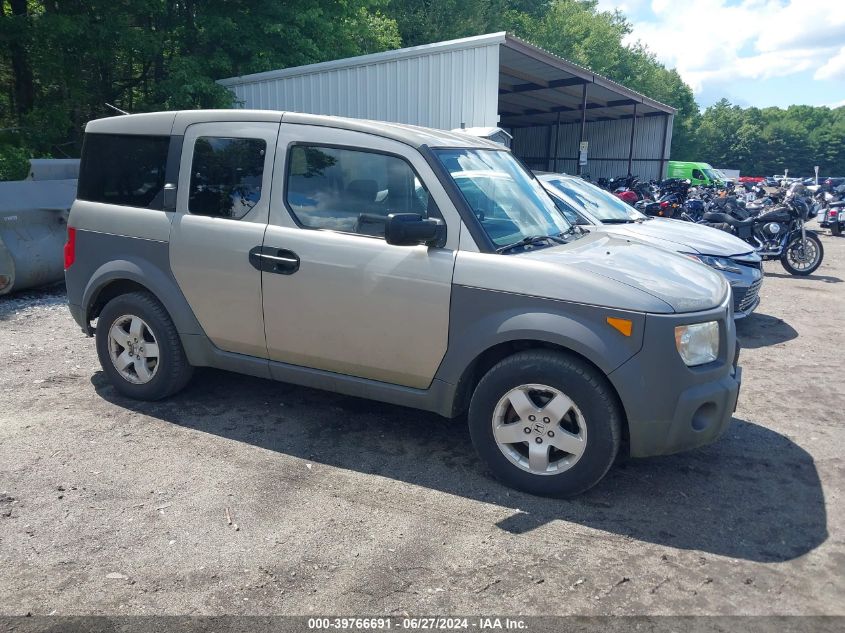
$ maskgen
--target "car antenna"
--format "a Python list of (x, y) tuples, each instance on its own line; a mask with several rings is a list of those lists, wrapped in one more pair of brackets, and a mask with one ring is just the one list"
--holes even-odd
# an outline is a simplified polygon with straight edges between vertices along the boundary
[(105, 105), (115, 111), (122, 115), (129, 115), (130, 113), (119, 108), (105, 101)]

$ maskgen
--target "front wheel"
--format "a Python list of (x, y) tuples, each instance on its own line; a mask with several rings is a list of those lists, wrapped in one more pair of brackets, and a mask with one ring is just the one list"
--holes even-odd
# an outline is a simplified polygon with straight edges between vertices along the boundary
[(793, 275), (806, 276), (814, 272), (821, 264), (824, 253), (822, 244), (818, 236), (811, 232), (806, 232), (803, 244), (800, 233), (790, 240), (781, 256), (781, 262), (786, 271)]
[(576, 495), (595, 485), (606, 474), (619, 450), (622, 418), (615, 395), (603, 375), (580, 359), (561, 353), (547, 350), (536, 350), (517, 353), (499, 362), (481, 379), (472, 397), (468, 416), (471, 437), (478, 454), (495, 476), (508, 486), (537, 495), (563, 497)]

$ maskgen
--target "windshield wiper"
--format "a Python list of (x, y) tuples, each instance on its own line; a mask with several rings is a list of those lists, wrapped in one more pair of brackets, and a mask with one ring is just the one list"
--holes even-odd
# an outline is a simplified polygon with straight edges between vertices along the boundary
[(568, 235), (574, 235), (577, 229), (578, 233), (583, 233), (586, 231), (580, 225), (572, 224), (568, 229), (558, 234), (557, 237), (561, 239)]
[(497, 253), (502, 253), (515, 248), (527, 246), (542, 241), (549, 241), (563, 244), (567, 241), (558, 236), (550, 235), (531, 235), (525, 237), (518, 241), (495, 249)]

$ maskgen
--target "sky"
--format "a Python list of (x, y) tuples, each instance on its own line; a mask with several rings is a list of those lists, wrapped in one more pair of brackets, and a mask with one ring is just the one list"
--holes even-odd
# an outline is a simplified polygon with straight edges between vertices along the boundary
[(692, 88), (699, 105), (706, 107), (725, 97), (736, 105), (762, 107), (801, 104), (835, 107), (845, 105), (845, 0), (599, 0), (599, 8), (603, 10), (620, 9), (634, 28), (626, 43), (641, 41), (669, 68), (676, 68), (682, 77)]

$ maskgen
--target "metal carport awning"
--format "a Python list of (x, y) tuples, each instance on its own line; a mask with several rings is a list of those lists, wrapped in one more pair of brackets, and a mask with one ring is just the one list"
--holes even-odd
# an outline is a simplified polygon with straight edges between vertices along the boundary
[[(624, 148), (625, 155), (608, 157), (604, 160), (627, 160), (629, 174), (634, 156), (634, 142), (638, 118), (663, 117), (663, 141), (658, 155), (650, 160), (660, 160), (661, 171), (667, 159), (666, 141), (676, 109), (659, 102), (506, 33), (499, 49), (499, 97), (498, 109), (501, 127), (512, 130), (529, 127), (555, 126), (554, 142), (560, 137), (560, 125), (578, 124), (580, 128), (579, 140), (586, 140), (585, 130), (587, 123), (631, 119), (630, 135)], [(558, 156), (559, 148), (549, 148), (549, 153)]]

